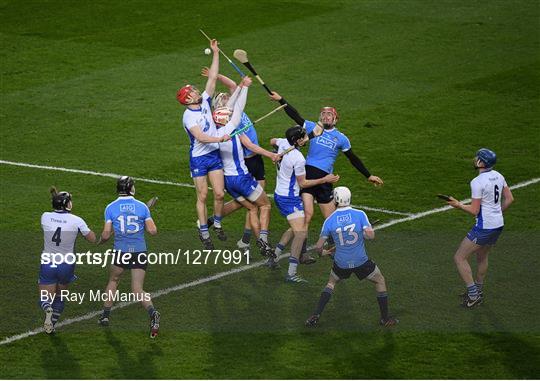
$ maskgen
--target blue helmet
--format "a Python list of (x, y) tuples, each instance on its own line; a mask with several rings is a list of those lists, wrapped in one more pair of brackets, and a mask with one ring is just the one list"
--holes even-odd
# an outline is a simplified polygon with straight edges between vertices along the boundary
[(496, 153), (486, 148), (482, 148), (477, 151), (476, 156), (477, 161), (484, 163), (485, 167), (489, 168), (493, 167), (496, 163), (497, 158)]

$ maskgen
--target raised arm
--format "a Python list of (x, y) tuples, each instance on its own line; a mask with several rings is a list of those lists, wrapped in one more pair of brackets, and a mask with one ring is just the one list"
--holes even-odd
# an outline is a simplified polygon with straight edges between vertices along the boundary
[[(217, 79), (220, 82), (229, 89), (229, 93), (231, 94), (235, 91), (238, 86), (233, 80), (222, 74), (218, 74)], [(201, 71), (201, 75), (205, 77), (208, 77), (209, 69), (208, 67), (204, 67)]]
[(210, 47), (213, 52), (213, 56), (212, 63), (208, 72), (208, 77), (205, 89), (206, 93), (210, 96), (214, 96), (213, 95), (215, 91), (217, 77), (219, 72), (219, 51), (218, 44), (217, 40), (213, 39), (210, 43)]
[(284, 109), (284, 110), (289, 117), (299, 125), (302, 126), (304, 125), (305, 119), (300, 115), (296, 109), (292, 106), (281, 96), (276, 92), (272, 92), (270, 96), (271, 99), (278, 102), (282, 105), (287, 104), (287, 105)]

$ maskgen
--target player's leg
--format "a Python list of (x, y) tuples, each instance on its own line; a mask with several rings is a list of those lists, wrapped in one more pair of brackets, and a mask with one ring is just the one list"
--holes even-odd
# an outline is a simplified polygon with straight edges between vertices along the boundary
[(340, 281), (340, 277), (336, 274), (333, 269), (330, 274), (329, 279), (325, 287), (321, 293), (317, 306), (315, 310), (311, 316), (306, 320), (305, 325), (309, 327), (315, 327), (318, 323), (321, 315), (326, 305), (330, 300), (335, 288), (336, 284)]
[(469, 259), (473, 253), (480, 249), (480, 246), (465, 237), (462, 241), (454, 256), (454, 261), (459, 273), (467, 288), (467, 298), (462, 305), (469, 308), (481, 303), (482, 300), (478, 293), (478, 289), (474, 281), (471, 268), (469, 263)]
[[(214, 229), (219, 239), (223, 241), (226, 240), (226, 236), (222, 228), (221, 223), (223, 212), (224, 202), (225, 188), (223, 170), (218, 168), (217, 170), (209, 171), (208, 176), (210, 183), (212, 187), (214, 198)], [(200, 220), (205, 222), (206, 220)]]
[(53, 325), (56, 325), (60, 318), (62, 313), (63, 313), (65, 307), (65, 303), (62, 297), (61, 298), (62, 292), (63, 290), (67, 290), (69, 285), (67, 284), (57, 284), (56, 289), (56, 294), (51, 305), (52, 309), (53, 309), (52, 320)]
[[(308, 231), (310, 224), (314, 214), (314, 195), (306, 191), (301, 193), (302, 203), (303, 201), (304, 212), (305, 218), (306, 232)], [(306, 238), (304, 241), (301, 252), (301, 259), (306, 256), (307, 250), (307, 243), (308, 237), (306, 234)], [(312, 261), (307, 261), (310, 262)]]
[(286, 279), (288, 281), (298, 283), (306, 281), (297, 275), (297, 268), (299, 263), (302, 247), (303, 244), (306, 238), (306, 228), (304, 215), (300, 217), (289, 219), (288, 221), (291, 227), (293, 234), (293, 240), (291, 246), (291, 254), (289, 258), (289, 264), (288, 273)]
[(46, 284), (42, 283), (41, 275), (43, 272), (42, 270), (40, 273), (39, 294), (40, 295), (38, 304), (45, 314), (45, 317), (43, 325), (44, 331), (48, 334), (54, 333), (54, 325), (52, 321), (53, 314), (53, 310), (52, 305), (55, 295), (56, 291), (56, 283), (50, 284)]
[[(380, 312), (380, 324), (386, 327), (392, 326), (397, 324), (398, 320), (393, 318), (389, 316), (388, 309), (388, 296), (386, 284), (385, 279), (378, 266), (371, 261), (369, 261), (360, 267), (365, 267), (366, 271), (356, 272), (357, 277), (361, 280), (365, 277), (375, 285), (375, 289), (377, 293), (377, 301), (379, 306)], [(368, 271), (369, 275), (365, 276)]]
[(110, 267), (109, 277), (107, 285), (104, 292), (105, 296), (103, 311), (98, 321), (100, 325), (107, 326), (109, 323), (111, 309), (114, 303), (112, 296), (116, 293), (121, 276), (125, 269), (121, 267), (114, 264), (113, 263)]
[(160, 314), (154, 307), (149, 293), (146, 293), (143, 288), (146, 271), (145, 268), (131, 268), (131, 289), (134, 294), (137, 295), (137, 300), (140, 300), (142, 305), (146, 310), (149, 316), (150, 320), (150, 337), (153, 338), (157, 336), (159, 330), (160, 320)]
[(282, 255), (281, 254), (289, 242), (294, 236), (294, 234), (292, 228), (288, 228), (282, 235), (275, 249), (276, 256)]
[(479, 293), (479, 295), (483, 296), (483, 287), (488, 268), (488, 255), (490, 250), (492, 246), (490, 245), (486, 245), (479, 248), (476, 252), (477, 270), (477, 274), (475, 282)]
[(211, 242), (210, 235), (208, 229), (208, 225), (201, 222), (207, 221), (207, 210), (206, 203), (208, 192), (208, 185), (206, 176), (199, 176), (193, 178), (195, 186), (197, 198), (196, 207), (197, 215), (198, 219), (201, 223), (199, 227), (199, 234), (201, 241), (205, 244), (205, 248), (211, 246)]
[[(318, 204), (322, 215), (324, 219), (328, 218), (336, 209), (336, 205), (333, 201), (333, 200), (325, 203), (319, 202)], [(332, 255), (335, 251), (335, 245), (332, 237), (330, 236), (327, 241), (327, 248), (323, 250), (323, 255)]]
[[(246, 215), (243, 235), (241, 239), (237, 242), (237, 246), (242, 249), (243, 248), (248, 248), (249, 246), (251, 237), (253, 232), (252, 231), (250, 223), (250, 219), (249, 212), (246, 212)], [(259, 184), (263, 190), (264, 191), (266, 183), (267, 182), (263, 179), (264, 180), (257, 180)]]

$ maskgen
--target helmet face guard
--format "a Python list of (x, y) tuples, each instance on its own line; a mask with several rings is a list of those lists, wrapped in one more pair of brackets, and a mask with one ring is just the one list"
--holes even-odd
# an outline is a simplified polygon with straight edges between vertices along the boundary
[(202, 97), (199, 90), (195, 86), (191, 85), (187, 85), (178, 90), (176, 97), (179, 103), (183, 105), (187, 105), (202, 104)]
[(71, 205), (72, 197), (70, 193), (65, 191), (60, 191), (62, 192), (54, 193), (52, 196), (52, 206), (54, 210), (72, 211), (71, 210)]
[(212, 105), (214, 108), (215, 109), (223, 107), (225, 107), (230, 98), (230, 95), (227, 93), (218, 93), (213, 99)]
[(117, 193), (122, 196), (133, 196), (135, 192), (133, 191), (135, 190), (134, 185), (134, 181), (131, 177), (127, 176), (123, 176), (118, 179), (117, 184)]
[(214, 110), (214, 111), (212, 115), (213, 119), (216, 124), (216, 125), (223, 126), (227, 124), (230, 120), (231, 114), (232, 116), (232, 111), (230, 108), (226, 107), (219, 107)]
[(333, 128), (337, 123), (339, 119), (338, 113), (334, 107), (322, 107), (320, 113), (319, 120), (325, 129), (326, 128)]
[(300, 141), (306, 137), (306, 130), (302, 127), (297, 125), (286, 130), (286, 138), (291, 145), (294, 146), (298, 146)]

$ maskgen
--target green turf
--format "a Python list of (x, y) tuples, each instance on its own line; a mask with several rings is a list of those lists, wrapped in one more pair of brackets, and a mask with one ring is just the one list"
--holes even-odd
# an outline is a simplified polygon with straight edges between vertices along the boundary
[[(384, 188), (372, 188), (341, 156), (335, 166), (343, 184), (352, 188), (353, 203), (405, 212), (419, 212), (442, 206), (435, 193), (448, 193), (460, 198), (470, 197), (469, 182), (475, 175), (470, 161), (476, 149), (484, 145), (498, 152), (500, 170), (511, 185), (539, 176), (540, 68), (539, 2), (531, 1), (266, 1), (209, 2), (199, 6), (172, 1), (138, 2), (20, 2), (0, 1), (1, 80), (0, 159), (189, 183), (188, 139), (181, 126), (182, 109), (174, 98), (177, 88), (188, 82), (203, 87), (200, 68), (210, 63), (202, 51), (207, 45), (198, 28), (219, 39), (225, 53), (243, 47), (265, 81), (289, 100), (308, 119), (316, 119), (320, 105), (333, 104), (341, 115), (339, 126), (372, 173), (384, 178)], [(0, 347), (0, 375), (11, 378), (538, 378), (540, 343), (538, 279), (540, 236), (538, 184), (513, 191), (516, 202), (506, 214), (506, 229), (491, 257), (485, 306), (469, 312), (456, 307), (462, 287), (451, 257), (473, 220), (462, 212), (449, 211), (382, 229), (367, 250), (387, 276), (392, 310), (402, 323), (389, 333), (377, 327), (377, 309), (372, 286), (351, 280), (339, 285), (317, 331), (303, 329), (302, 322), (311, 312), (328, 275), (329, 259), (300, 270), (310, 283), (295, 287), (283, 283), (284, 270), (253, 269), (157, 298), (154, 303), (164, 315), (160, 338), (150, 343), (146, 336), (146, 317), (139, 305), (114, 311), (111, 330), (100, 330), (94, 318), (63, 327), (54, 339), (40, 334)], [(114, 180), (109, 178), (0, 165), (2, 296), (1, 338), (37, 328), (41, 323), (35, 283), (41, 246), (39, 216), (49, 208), (48, 187), (53, 184), (74, 193), (74, 212), (84, 218), (93, 230), (100, 231), (104, 206), (114, 199)], [(148, 240), (154, 252), (197, 248), (193, 189), (139, 182), (136, 189), (141, 198), (161, 197), (153, 215), (161, 234)], [(151, 267), (145, 288), (155, 291), (235, 268), (224, 264), (201, 266), (183, 264)], [(107, 270), (81, 264), (73, 291), (104, 288)], [(262, 146), (293, 123), (282, 113), (260, 123), (258, 134)], [(246, 110), (254, 119), (274, 108), (261, 87), (253, 83)], [(69, 303), (64, 318), (76, 317), (101, 308), (98, 302)], [(242, 212), (225, 220), (231, 239), (221, 247), (232, 248), (242, 228)], [(276, 242), (286, 223), (273, 208), (271, 230)], [(400, 216), (370, 211), (369, 217), (386, 222)], [(274, 169), (267, 161), (268, 192), (275, 186)], [(222, 72), (236, 79), (235, 72), (222, 60)], [(311, 229), (314, 238), (322, 222), (318, 213)], [(93, 248), (79, 241), (79, 251)], [(129, 290), (127, 278), (120, 287)]]

